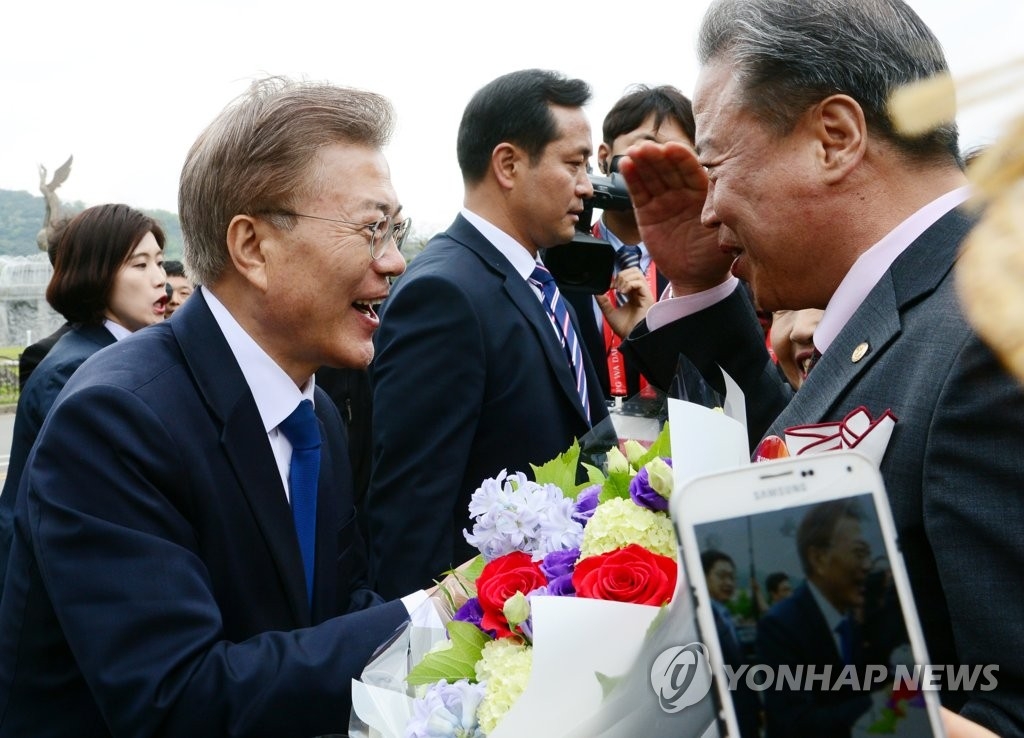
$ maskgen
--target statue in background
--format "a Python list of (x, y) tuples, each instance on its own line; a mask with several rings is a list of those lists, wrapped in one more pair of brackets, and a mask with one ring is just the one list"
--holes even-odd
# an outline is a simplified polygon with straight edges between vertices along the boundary
[(44, 197), (46, 209), (42, 228), (37, 235), (37, 244), (42, 251), (46, 252), (52, 235), (62, 218), (61, 203), (55, 192), (67, 178), (70, 172), (73, 156), (69, 156), (68, 160), (55, 171), (51, 180), (47, 183), (47, 170), (45, 166), (39, 165), (40, 184), (39, 188)]

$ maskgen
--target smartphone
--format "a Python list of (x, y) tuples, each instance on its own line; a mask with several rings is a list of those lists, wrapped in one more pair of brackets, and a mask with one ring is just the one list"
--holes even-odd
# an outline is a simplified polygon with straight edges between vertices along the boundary
[(700, 634), (708, 650), (720, 702), (731, 707), (740, 738), (787, 736), (866, 736), (878, 734), (927, 738), (945, 736), (940, 717), (937, 678), (932, 674), (881, 475), (872, 461), (854, 452), (831, 452), (760, 463), (691, 479), (672, 494), (671, 513), (682, 546), (685, 569), (695, 597)]

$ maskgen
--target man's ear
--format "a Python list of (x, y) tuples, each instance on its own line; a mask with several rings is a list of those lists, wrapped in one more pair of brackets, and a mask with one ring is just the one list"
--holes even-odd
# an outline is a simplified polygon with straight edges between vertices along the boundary
[(270, 224), (259, 218), (241, 214), (233, 217), (227, 229), (227, 244), (229, 257), (235, 271), (244, 279), (263, 291), (267, 290), (267, 264), (264, 249), (264, 239), (273, 236)]
[(502, 142), (496, 146), (492, 153), (491, 160), (491, 167), (498, 182), (503, 189), (510, 189), (514, 186), (518, 169), (525, 165), (525, 156), (521, 149), (513, 144), (506, 142)]
[(866, 152), (868, 138), (866, 121), (861, 105), (848, 95), (836, 94), (828, 97), (813, 108), (812, 128), (820, 146), (819, 160), (827, 182), (836, 182), (844, 178), (860, 163)]
[(598, 152), (598, 164), (599, 170), (602, 174), (607, 175), (609, 174), (609, 165), (611, 157), (611, 149), (603, 142), (599, 145)]

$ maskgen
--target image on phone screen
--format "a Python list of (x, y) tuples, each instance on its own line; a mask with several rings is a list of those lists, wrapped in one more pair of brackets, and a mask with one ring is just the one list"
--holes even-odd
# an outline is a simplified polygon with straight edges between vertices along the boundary
[(866, 493), (779, 509), (772, 509), (694, 523), (691, 529), (699, 555), (704, 587), (697, 588), (708, 600), (721, 655), (725, 678), (742, 738), (775, 738), (801, 736), (933, 736), (921, 676), (921, 661), (915, 658), (891, 559), (872, 493)]

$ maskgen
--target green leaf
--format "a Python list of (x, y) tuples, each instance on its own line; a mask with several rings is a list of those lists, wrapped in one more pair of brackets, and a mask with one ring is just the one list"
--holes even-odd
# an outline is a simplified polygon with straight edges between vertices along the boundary
[(608, 475), (598, 499), (599, 504), (615, 498), (629, 499), (629, 485), (634, 475), (630, 473), (618, 472), (613, 472)]
[(461, 679), (466, 679), (476, 683), (475, 665), (480, 658), (483, 646), (492, 639), (478, 628), (470, 623), (459, 621), (450, 621), (446, 626), (450, 638), (451, 648), (430, 652), (410, 672), (406, 681), (411, 686), (428, 685), (443, 679), (451, 683)]
[(553, 459), (539, 466), (531, 464), (535, 481), (539, 484), (552, 484), (558, 487), (567, 498), (575, 499), (579, 491), (576, 480), (581, 448), (578, 440), (574, 440), (568, 450), (560, 454)]
[(464, 570), (451, 569), (443, 573), (444, 578), (440, 581), (435, 580), (439, 590), (451, 612), (453, 614), (464, 601), (477, 595), (476, 583), (486, 563), (482, 555), (478, 555), (464, 566)]
[(593, 485), (603, 485), (606, 480), (606, 477), (602, 470), (591, 464), (583, 463), (583, 467), (587, 473), (587, 481), (579, 486), (578, 491)]
[(666, 422), (658, 436), (639, 461), (638, 469), (654, 458), (659, 457), (664, 457), (671, 458), (672, 455), (668, 421)]

